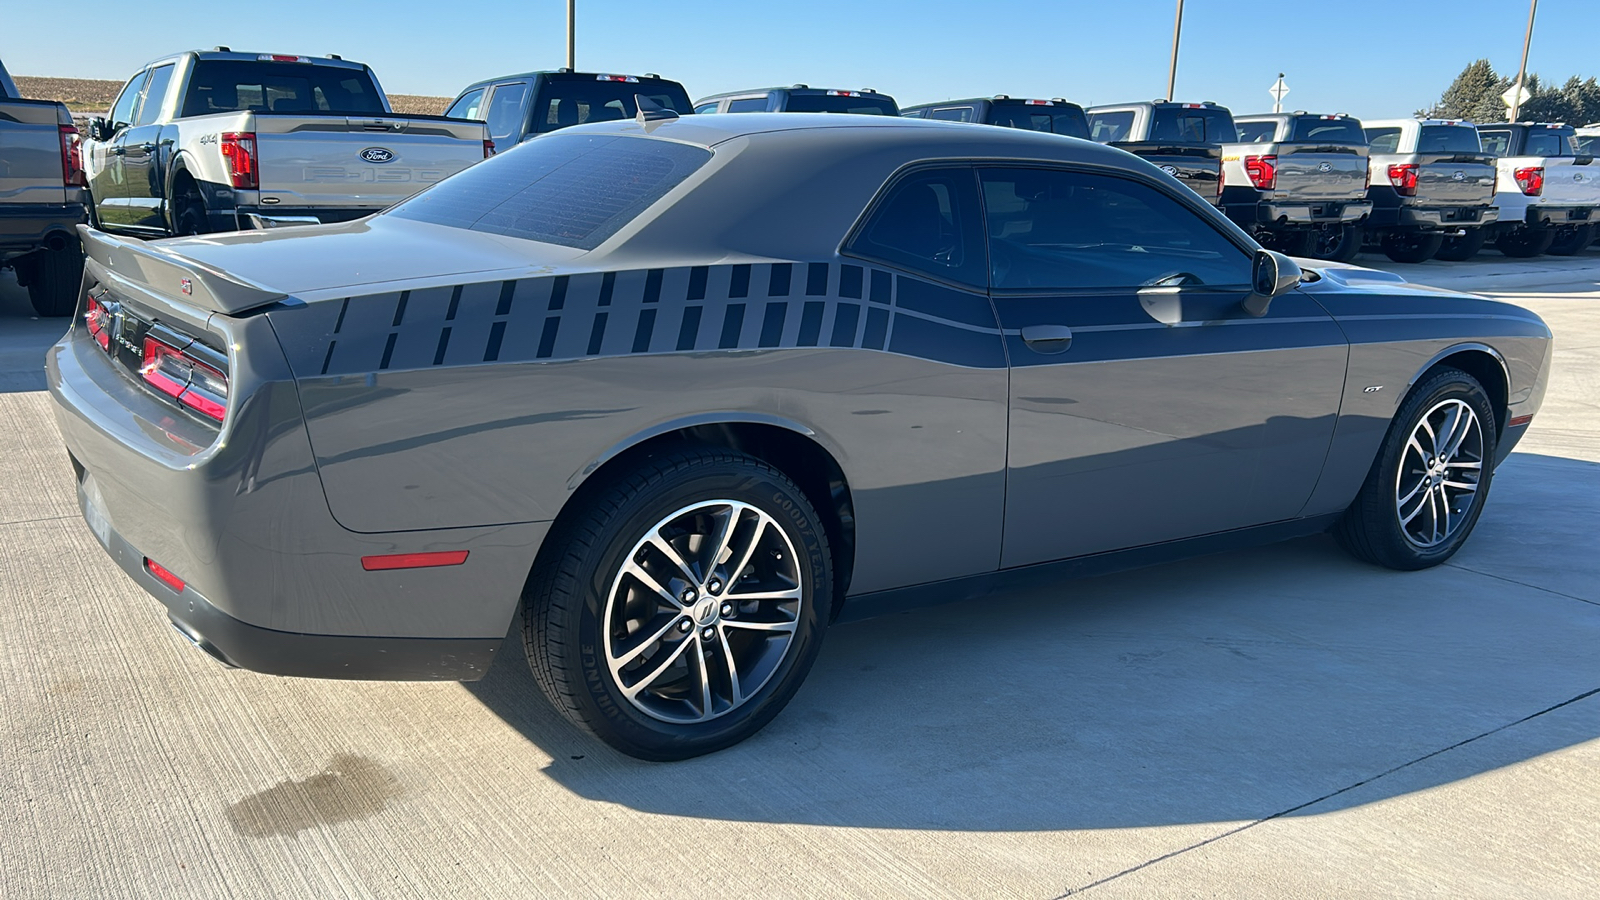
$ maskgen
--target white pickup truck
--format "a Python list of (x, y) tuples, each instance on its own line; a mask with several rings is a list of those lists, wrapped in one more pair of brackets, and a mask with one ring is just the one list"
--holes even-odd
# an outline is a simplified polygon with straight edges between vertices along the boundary
[(1396, 262), (1422, 262), (1432, 258), (1460, 260), (1475, 254), (1500, 214), (1494, 203), (1496, 167), (1494, 155), (1483, 152), (1477, 129), (1470, 121), (1414, 119), (1367, 121), (1363, 126), (1369, 142), (1370, 189), (1373, 210), (1367, 226), (1367, 239)]
[(395, 115), (369, 67), (340, 59), (217, 50), (181, 53), (149, 63), (126, 84), (107, 117), (91, 120), (84, 153), (96, 222), (103, 230), (147, 237), (346, 221), (375, 213), (493, 153), (484, 123), (435, 116)]
[(1513, 123), (1478, 126), (1484, 151), (1497, 155), (1498, 182), (1495, 200), (1501, 214), (1494, 245), (1508, 257), (1533, 257), (1545, 252), (1557, 255), (1573, 255), (1586, 249), (1594, 238), (1594, 222), (1600, 221), (1600, 166), (1592, 165), (1594, 157), (1580, 151), (1575, 128), (1564, 124), (1538, 123)]
[(1222, 145), (1223, 208), (1230, 218), (1268, 247), (1293, 255), (1350, 262), (1362, 247), (1362, 226), (1373, 208), (1368, 196), (1368, 147), (1361, 121), (1343, 114), (1296, 112), (1235, 117), (1240, 142)]

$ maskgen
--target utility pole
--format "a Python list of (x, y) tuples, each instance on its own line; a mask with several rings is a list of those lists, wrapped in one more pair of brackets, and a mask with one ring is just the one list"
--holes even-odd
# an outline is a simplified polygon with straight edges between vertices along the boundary
[(1166, 99), (1170, 101), (1174, 98), (1175, 90), (1175, 81), (1184, 4), (1184, 0), (1177, 0), (1176, 18), (1173, 36), (1169, 76)]
[(1538, 0), (1531, 0), (1530, 9), (1525, 35), (1525, 40), (1519, 72), (1513, 92), (1513, 99), (1511, 103), (1508, 121), (1513, 122), (1518, 121), (1526, 75), (1527, 65)]
[(567, 0), (567, 43), (566, 66), (570, 71), (575, 71), (575, 10), (576, 0)]

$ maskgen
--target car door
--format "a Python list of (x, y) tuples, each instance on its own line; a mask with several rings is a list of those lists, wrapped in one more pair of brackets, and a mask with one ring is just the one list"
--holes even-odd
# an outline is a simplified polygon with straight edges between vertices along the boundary
[(128, 224), (125, 173), (120, 144), (134, 118), (134, 111), (148, 72), (143, 70), (128, 82), (113, 104), (107, 119), (111, 132), (91, 144), (90, 153), (93, 173), (90, 179), (90, 188), (98, 219), (103, 225), (116, 226)]
[(120, 135), (118, 141), (124, 174), (124, 187), (126, 194), (126, 224), (135, 229), (160, 233), (167, 231), (164, 215), (165, 203), (165, 154), (161, 138), (163, 127), (160, 123), (162, 109), (171, 84), (175, 66), (169, 63), (152, 68), (135, 105), (131, 126)]
[(1002, 566), (1012, 567), (1202, 535), (1295, 518), (1312, 494), (1328, 449), (1343, 387), (1348, 347), (1341, 330), (1313, 299), (1295, 290), (1277, 298), (1259, 319), (1240, 306), (1249, 289), (1253, 250), (1224, 232), (1221, 223), (1155, 182), (1067, 168), (979, 166), (989, 246), (991, 294), (1005, 336), (1011, 368), (1007, 492)]

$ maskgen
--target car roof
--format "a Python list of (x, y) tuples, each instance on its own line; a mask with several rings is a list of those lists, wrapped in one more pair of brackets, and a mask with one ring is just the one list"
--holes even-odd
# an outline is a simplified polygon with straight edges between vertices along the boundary
[(629, 73), (611, 72), (577, 72), (557, 70), (535, 70), (526, 72), (503, 75), (475, 81), (458, 92), (457, 97), (481, 87), (519, 80), (531, 80), (541, 76), (567, 80), (594, 79), (602, 75), (633, 77), (639, 82), (681, 84), (673, 79), (664, 78), (656, 74), (644, 74), (634, 75)]
[(1056, 106), (1076, 106), (1082, 109), (1081, 104), (1062, 98), (1037, 98), (1022, 96), (1003, 95), (984, 97), (948, 100), (910, 105), (901, 107), (902, 111), (914, 109), (936, 108), (984, 102), (997, 103), (1025, 104), (1030, 100), (1038, 99), (1045, 100)]
[(822, 94), (832, 91), (853, 91), (865, 96), (870, 96), (893, 100), (890, 95), (868, 88), (841, 88), (815, 87), (808, 85), (787, 85), (761, 88), (755, 88), (727, 91), (705, 96), (695, 101), (696, 105), (729, 97), (738, 97), (762, 95), (769, 95), (775, 92), (786, 92), (794, 94)]

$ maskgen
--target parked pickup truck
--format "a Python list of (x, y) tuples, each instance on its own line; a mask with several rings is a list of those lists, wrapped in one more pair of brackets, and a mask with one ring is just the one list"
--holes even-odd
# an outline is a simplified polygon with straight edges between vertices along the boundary
[(1221, 145), (1238, 142), (1237, 132), (1230, 110), (1212, 103), (1180, 103), (1158, 100), (1151, 102), (1098, 106), (1087, 110), (1092, 140), (1118, 147), (1146, 159), (1182, 182), (1211, 203), (1221, 206)]
[(561, 128), (584, 123), (635, 118), (637, 112), (635, 96), (643, 96), (665, 109), (684, 116), (692, 113), (689, 98), (682, 84), (650, 73), (642, 76), (575, 72), (565, 69), (504, 76), (475, 83), (462, 90), (446, 111), (446, 117), (486, 121), (490, 138), (498, 148), (507, 148), (529, 138)]
[(1474, 256), (1500, 214), (1494, 204), (1496, 159), (1483, 151), (1475, 125), (1466, 121), (1430, 119), (1367, 121), (1363, 127), (1369, 143), (1370, 189), (1373, 208), (1365, 238), (1396, 262), (1421, 262), (1435, 257), (1458, 261)]
[(84, 256), (75, 227), (87, 221), (87, 200), (79, 134), (66, 107), (60, 102), (22, 99), (4, 66), (0, 63), (0, 269), (12, 268), (20, 284), (27, 288), (33, 309), (41, 316), (71, 315), (77, 305)]
[(983, 124), (1026, 129), (1085, 139), (1089, 137), (1087, 117), (1082, 107), (1063, 98), (1045, 99), (1012, 98), (1008, 95), (997, 95), (993, 97), (953, 100), (902, 108), (900, 114), (904, 117)]
[(1591, 165), (1594, 158), (1578, 149), (1575, 128), (1564, 124), (1516, 123), (1479, 126), (1478, 131), (1485, 151), (1498, 157), (1498, 181), (1495, 201), (1500, 211), (1495, 246), (1508, 257), (1531, 257), (1547, 252), (1558, 255), (1573, 255), (1587, 248), (1594, 238), (1594, 221), (1600, 221), (1600, 166)]
[(855, 114), (897, 116), (899, 111), (894, 98), (869, 88), (857, 90), (813, 88), (806, 84), (795, 84), (789, 87), (764, 88), (730, 92), (709, 96), (695, 101), (694, 113), (797, 112)]
[(345, 221), (371, 214), (486, 157), (492, 150), (484, 124), (435, 116), (397, 116), (368, 66), (340, 59), (217, 51), (183, 53), (149, 63), (126, 84), (107, 117), (91, 120), (85, 154), (95, 214), (101, 229), (146, 237)]
[(1600, 122), (1575, 129), (1575, 139), (1578, 151), (1581, 155), (1600, 156)]
[(1359, 120), (1342, 114), (1322, 115), (1298, 111), (1291, 113), (1254, 115), (1235, 119), (1240, 143), (1223, 145), (1223, 207), (1228, 216), (1267, 247), (1298, 256), (1349, 262), (1361, 250), (1363, 226), (1373, 207), (1367, 196), (1369, 170), (1366, 138)]

